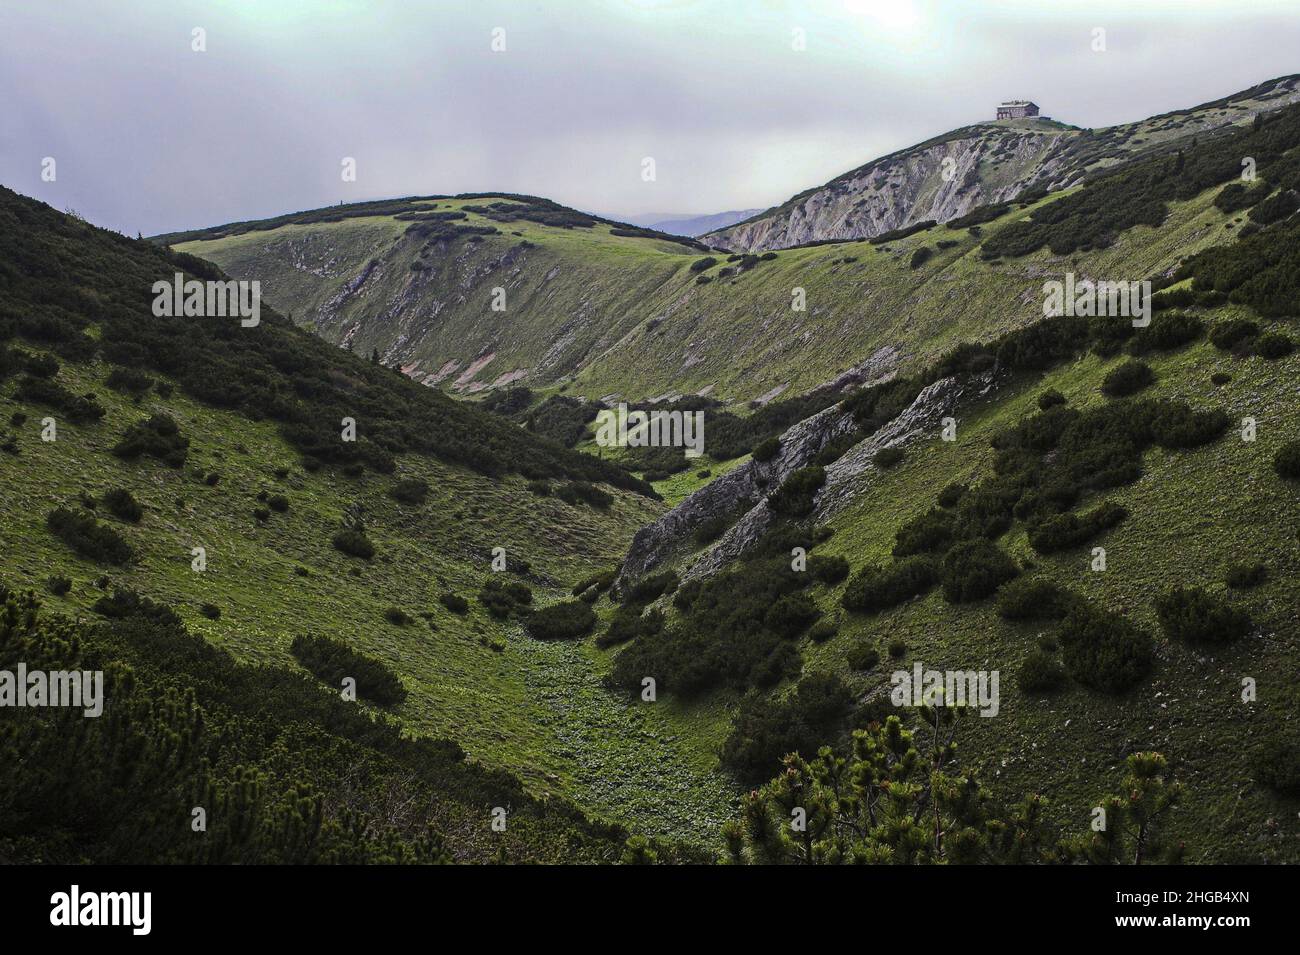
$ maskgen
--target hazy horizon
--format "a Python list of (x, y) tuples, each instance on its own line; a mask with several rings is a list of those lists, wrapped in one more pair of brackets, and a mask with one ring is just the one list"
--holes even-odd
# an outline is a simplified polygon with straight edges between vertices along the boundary
[[(595, 0), (557, 11), (493, 2), (433, 5), (270, 2), (143, 2), (126, 9), (93, 0), (74, 0), (56, 7), (0, 3), (0, 93), (12, 107), (0, 117), (0, 183), (124, 233), (154, 234), (374, 198), (489, 191), (539, 194), (577, 208), (615, 217), (698, 216), (774, 205), (871, 159), (992, 115), (996, 102), (1013, 97), (1033, 98), (1045, 115), (1087, 128), (1112, 125), (1211, 100), (1300, 69), (1300, 6), (1278, 0), (1233, 0), (1061, 3), (889, 0), (812, 3)], [(339, 167), (348, 156), (356, 161), (356, 181), (342, 181)], [(57, 160), (55, 182), (40, 178), (46, 156)], [(655, 181), (641, 178), (644, 158), (655, 158)], [(1106, 51), (1092, 50), (1096, 28), (1106, 30)], [(199, 27), (206, 50), (192, 50)]]

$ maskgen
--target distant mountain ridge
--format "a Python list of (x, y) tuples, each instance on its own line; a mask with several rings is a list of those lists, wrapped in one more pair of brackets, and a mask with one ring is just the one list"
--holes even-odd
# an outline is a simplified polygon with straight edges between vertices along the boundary
[(745, 221), (700, 235), (707, 244), (735, 252), (769, 251), (814, 242), (872, 237), (929, 220), (944, 222), (964, 215), (976, 207), (1005, 201), (1029, 190), (1056, 190), (1077, 184), (1085, 175), (1154, 152), (1177, 148), (1179, 143), (1250, 121), (1254, 115), (1300, 102), (1300, 75), (1288, 75), (1199, 106), (1155, 116), (1142, 121), (1093, 130), (1082, 129), (1039, 117), (983, 122), (964, 127), (871, 161)]
[(661, 213), (651, 213), (640, 216), (610, 216), (625, 222), (669, 234), (695, 238), (706, 233), (725, 228), (750, 218), (764, 211), (761, 207), (702, 215)]
[[(265, 297), (325, 339), (398, 368), (424, 384), (465, 395), (522, 384), (589, 398), (643, 400), (695, 393), (726, 402), (768, 401), (799, 394), (848, 372), (884, 348), (896, 353), (901, 374), (919, 368), (957, 342), (990, 336), (1041, 317), (1041, 303), (1026, 293), (1026, 280), (1060, 263), (986, 254), (1004, 232), (1058, 197), (1029, 182), (1076, 181), (1091, 172), (1142, 158), (1160, 159), (1245, 129), (1256, 113), (1296, 108), (1298, 76), (1268, 82), (1209, 104), (1106, 130), (1086, 132), (1038, 118), (970, 126), (877, 161), (865, 176), (901, 183), (881, 190), (855, 223), (835, 221), (834, 205), (858, 201), (822, 188), (748, 221), (695, 240), (589, 215), (537, 198), (492, 194), (418, 198), (332, 208), (156, 238), (219, 265), (234, 277), (260, 279)], [(1175, 204), (1154, 235), (1117, 234), (1113, 243), (1078, 251), (1071, 265), (1078, 275), (1167, 275), (1182, 258), (1235, 235), (1209, 197)], [(756, 244), (803, 245), (768, 258), (721, 255), (706, 248), (747, 230)], [(948, 224), (885, 241), (834, 237), (840, 232), (881, 232), (885, 225), (927, 214)], [(1021, 201), (994, 206), (981, 200), (977, 220), (964, 225), (950, 215), (977, 199), (1009, 193)], [(972, 163), (946, 183), (941, 162), (964, 142)], [(790, 289), (806, 291), (807, 312), (791, 309)], [(970, 171), (976, 182), (964, 195), (959, 188)]]

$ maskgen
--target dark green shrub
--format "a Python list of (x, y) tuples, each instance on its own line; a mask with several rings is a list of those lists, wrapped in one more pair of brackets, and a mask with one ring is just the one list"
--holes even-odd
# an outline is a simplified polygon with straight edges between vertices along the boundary
[(957, 543), (943, 558), (940, 568), (940, 577), (945, 598), (950, 602), (967, 602), (981, 599), (992, 594), (1003, 584), (1015, 578), (1019, 572), (1015, 562), (1003, 551), (989, 540), (978, 538)]
[(1032, 530), (1029, 536), (1030, 545), (1040, 554), (1053, 553), (1083, 544), (1102, 532), (1117, 525), (1127, 518), (1129, 512), (1123, 506), (1110, 502), (1104, 502), (1092, 510), (1080, 515), (1072, 513), (1059, 514), (1044, 521)]
[(664, 594), (670, 594), (677, 590), (679, 583), (677, 575), (672, 571), (665, 571), (658, 574), (645, 577), (628, 587), (624, 596), (624, 602), (633, 605), (645, 605), (657, 599)]
[(840, 603), (849, 611), (874, 612), (895, 606), (925, 592), (937, 581), (939, 570), (937, 561), (931, 556), (916, 556), (897, 561), (888, 567), (868, 566), (861, 569), (848, 584)]
[(143, 455), (152, 457), (173, 468), (183, 467), (188, 452), (189, 440), (180, 434), (178, 424), (169, 416), (161, 413), (152, 416), (148, 420), (131, 425), (110, 452), (116, 456), (126, 460), (133, 460)]
[(1280, 332), (1270, 332), (1260, 336), (1257, 340), (1255, 346), (1258, 354), (1267, 360), (1275, 360), (1291, 354), (1294, 350), (1294, 343), (1291, 338)]
[(577, 596), (590, 588), (597, 593), (607, 590), (617, 577), (617, 570), (607, 570), (599, 572), (581, 580), (572, 587), (572, 595)]
[(956, 516), (952, 511), (935, 508), (916, 516), (905, 524), (896, 532), (895, 543), (892, 552), (895, 557), (904, 557), (920, 553), (942, 553), (947, 551), (953, 542)]
[(531, 590), (525, 585), (515, 582), (504, 583), (496, 578), (489, 578), (483, 585), (478, 596), (479, 600), (494, 618), (505, 619), (512, 613), (527, 614), (532, 600)]
[(940, 507), (947, 508), (955, 507), (963, 498), (969, 489), (966, 485), (955, 483), (950, 483), (941, 490), (937, 498), (937, 502)]
[(1252, 321), (1244, 319), (1236, 319), (1216, 324), (1210, 331), (1210, 341), (1217, 348), (1221, 350), (1229, 350), (1242, 343), (1258, 335), (1259, 331), (1258, 325)]
[(417, 478), (408, 478), (397, 481), (389, 490), (389, 496), (400, 503), (412, 505), (419, 505), (424, 503), (429, 490), (428, 484), (425, 480)]
[(818, 644), (826, 642), (835, 637), (838, 632), (838, 628), (833, 622), (825, 620), (820, 620), (812, 625), (808, 632), (808, 636), (811, 641)]
[(1107, 614), (1086, 605), (1079, 605), (1066, 616), (1059, 635), (1063, 661), (1074, 680), (1104, 693), (1120, 693), (1143, 679), (1150, 670), (1154, 654), (1151, 637), (1120, 616)]
[(1200, 318), (1183, 313), (1167, 313), (1154, 316), (1150, 325), (1137, 331), (1129, 341), (1128, 350), (1132, 355), (1143, 355), (1159, 351), (1170, 351), (1184, 346), (1201, 337), (1204, 333), (1204, 323)]
[(1264, 737), (1252, 752), (1253, 777), (1260, 783), (1284, 795), (1292, 797), (1300, 796), (1300, 739), (1295, 730), (1278, 727), (1265, 733)]
[(778, 437), (771, 437), (762, 441), (753, 448), (752, 455), (753, 460), (760, 462), (766, 462), (772, 460), (780, 450), (781, 443)]
[(64, 596), (71, 590), (73, 583), (71, 579), (62, 575), (52, 575), (46, 579), (46, 587), (49, 593), (56, 596)]
[(384, 706), (399, 704), (407, 697), (407, 691), (397, 676), (381, 661), (352, 649), (342, 642), (324, 636), (298, 635), (291, 643), (291, 651), (304, 667), (325, 683), (336, 688), (341, 688), (343, 679), (352, 678), (355, 682), (358, 696)]
[(46, 379), (52, 379), (58, 373), (60, 366), (57, 360), (51, 355), (45, 353), (24, 355), (22, 365), (24, 371), (37, 378)]
[(697, 547), (703, 547), (717, 540), (732, 525), (732, 518), (727, 515), (718, 515), (707, 519), (698, 526), (693, 534), (693, 541)]
[[(179, 615), (167, 605), (158, 603), (127, 588), (115, 587), (111, 596), (107, 595), (99, 598), (92, 607), (93, 611), (110, 619), (120, 620), (137, 617), (170, 627), (178, 627), (182, 624)], [(108, 581), (106, 577), (101, 577), (95, 581), (96, 586), (103, 588), (107, 586)]]
[(927, 246), (920, 246), (914, 250), (909, 262), (910, 269), (917, 269), (926, 263), (934, 254), (934, 250)]
[(888, 644), (887, 649), (890, 657), (894, 659), (900, 659), (905, 656), (907, 649), (906, 643), (900, 638), (894, 638)]
[(288, 511), (290, 504), (288, 498), (280, 493), (267, 496), (266, 503), (271, 510), (281, 514)]
[(209, 620), (216, 620), (220, 618), (222, 614), (220, 607), (211, 603), (203, 603), (200, 607), (200, 613)]
[(1040, 649), (1035, 649), (1028, 654), (1018, 673), (1018, 685), (1022, 692), (1028, 694), (1046, 694), (1061, 689), (1067, 678), (1066, 671), (1057, 661), (1053, 655)]
[(1007, 583), (998, 591), (997, 608), (999, 615), (1009, 620), (1046, 620), (1063, 618), (1074, 604), (1075, 598), (1071, 592), (1043, 578), (1020, 577)]
[(1211, 382), (1217, 386), (1222, 386), (1231, 382), (1232, 378), (1229, 374), (1222, 372), (1217, 372), (1211, 375)]
[(108, 388), (121, 393), (134, 396), (142, 395), (154, 385), (154, 379), (136, 370), (121, 368), (114, 368), (104, 382)]
[(1114, 369), (1104, 377), (1101, 391), (1112, 398), (1132, 395), (1154, 383), (1155, 375), (1151, 368), (1141, 361), (1130, 360)]
[(105, 493), (102, 498), (102, 502), (112, 514), (122, 520), (132, 523), (138, 523), (143, 515), (143, 508), (128, 490), (121, 488), (114, 488)]
[(1193, 409), (1181, 402), (1159, 401), (1153, 403), (1150, 408), (1149, 428), (1152, 439), (1158, 444), (1169, 449), (1186, 449), (1202, 446), (1220, 437), (1226, 430), (1231, 422), (1230, 416), (1220, 410), (1201, 411)]
[(74, 395), (55, 381), (27, 374), (20, 378), (14, 396), (21, 401), (33, 402), (47, 405), (60, 411), (70, 420), (76, 422), (93, 422), (103, 417), (106, 411), (93, 394), (81, 396)]
[(642, 605), (627, 605), (619, 608), (605, 631), (596, 638), (597, 647), (604, 648), (642, 638), (648, 638), (662, 631), (664, 619), (663, 613), (655, 609), (642, 614)]
[(256, 520), (260, 523), (264, 523), (270, 520), (271, 514), (270, 509), (264, 506), (256, 506), (253, 513)]
[(767, 629), (785, 639), (791, 639), (798, 636), (819, 616), (820, 612), (811, 597), (803, 593), (793, 593), (778, 597), (770, 606), (764, 616), (764, 624)]
[(1155, 606), (1158, 620), (1163, 631), (1169, 638), (1190, 643), (1222, 644), (1234, 641), (1248, 633), (1252, 625), (1249, 615), (1212, 596), (1199, 587), (1185, 588), (1178, 586), (1157, 599)]
[(690, 271), (694, 273), (699, 273), (708, 269), (717, 264), (718, 260), (712, 256), (707, 256), (693, 262), (690, 267)]
[(779, 597), (808, 586), (809, 575), (790, 570), (788, 541), (778, 534), (775, 539), (784, 547), (769, 553), (766, 544), (728, 571), (682, 585), (673, 596), (673, 605), (679, 612), (675, 622), (652, 639), (635, 641), (615, 656), (608, 685), (639, 693), (643, 677), (654, 676), (661, 691), (689, 698), (722, 683), (737, 690), (772, 686), (800, 669), (799, 645), (768, 628), (767, 611)]
[(1049, 389), (1038, 396), (1037, 402), (1039, 409), (1045, 411), (1055, 406), (1065, 405), (1067, 401), (1066, 397), (1060, 392), (1054, 389)]
[(874, 465), (881, 469), (889, 469), (900, 463), (906, 455), (902, 447), (896, 445), (883, 448), (876, 452), (872, 459)]
[(570, 600), (548, 606), (532, 614), (526, 624), (526, 628), (533, 638), (544, 640), (577, 638), (587, 633), (594, 627), (597, 617), (589, 605), (581, 601)]
[(878, 664), (880, 659), (880, 654), (876, 647), (868, 641), (864, 639), (849, 648), (846, 654), (846, 662), (851, 669), (861, 671), (870, 670)]
[(1234, 563), (1228, 567), (1225, 577), (1225, 581), (1228, 587), (1235, 589), (1249, 589), (1260, 585), (1268, 579), (1268, 570), (1265, 564), (1257, 562), (1252, 564)]
[(72, 511), (62, 506), (49, 512), (46, 522), (49, 529), (79, 555), (95, 561), (124, 565), (135, 559), (135, 551), (113, 528), (98, 523), (93, 516)]
[(837, 676), (826, 674), (811, 674), (800, 681), (785, 700), (772, 701), (758, 694), (750, 694), (743, 699), (733, 720), (731, 732), (723, 744), (720, 761), (722, 766), (745, 783), (757, 783), (768, 779), (780, 770), (781, 760), (787, 753), (796, 752), (808, 757), (833, 738), (852, 712), (853, 694)]
[(439, 595), (438, 600), (448, 611), (461, 616), (465, 616), (469, 610), (469, 603), (467, 599), (457, 594), (450, 592), (445, 592)]
[(1285, 479), (1300, 480), (1300, 441), (1292, 441), (1282, 446), (1276, 453), (1273, 460), (1273, 467), (1277, 474)]
[(574, 481), (563, 485), (555, 490), (556, 496), (567, 503), (576, 506), (580, 504), (586, 504), (594, 508), (605, 510), (613, 503), (613, 496), (588, 482)]
[(767, 499), (769, 507), (776, 513), (792, 517), (803, 517), (811, 514), (815, 507), (815, 496), (825, 482), (825, 469), (820, 466), (814, 465), (794, 471), (775, 492), (769, 495)]
[(531, 480), (527, 482), (527, 490), (535, 496), (544, 497), (550, 496), (552, 492), (552, 488), (549, 482), (544, 480)]
[(332, 544), (337, 550), (350, 556), (368, 560), (374, 556), (375, 548), (363, 530), (359, 528), (347, 528), (336, 533), (332, 538)]
[(1300, 199), (1295, 192), (1288, 190), (1282, 190), (1277, 194), (1260, 202), (1252, 208), (1248, 215), (1251, 221), (1260, 225), (1267, 225), (1284, 220), (1294, 214), (1300, 206)]
[(1264, 199), (1272, 191), (1273, 186), (1262, 180), (1249, 188), (1242, 182), (1234, 182), (1225, 186), (1214, 199), (1214, 205), (1222, 211), (1229, 214), (1251, 207)]
[(807, 569), (814, 580), (825, 585), (830, 586), (840, 583), (848, 577), (850, 570), (850, 566), (847, 559), (839, 555), (813, 555), (808, 558)]

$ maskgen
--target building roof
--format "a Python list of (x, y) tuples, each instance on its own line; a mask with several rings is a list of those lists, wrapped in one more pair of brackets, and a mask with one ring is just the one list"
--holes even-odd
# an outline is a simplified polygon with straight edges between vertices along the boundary
[(1037, 105), (1031, 101), (1025, 100), (1010, 100), (999, 103), (999, 107), (1014, 107), (1033, 106)]

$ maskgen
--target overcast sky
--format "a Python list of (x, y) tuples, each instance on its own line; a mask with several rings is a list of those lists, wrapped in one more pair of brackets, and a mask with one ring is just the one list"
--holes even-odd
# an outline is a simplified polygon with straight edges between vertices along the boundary
[[(536, 194), (602, 214), (704, 213), (774, 204), (871, 158), (992, 115), (1001, 98), (1032, 98), (1046, 115), (1082, 126), (1103, 126), (1209, 100), (1300, 69), (1300, 0), (716, 0), (130, 0), (0, 0), (0, 183), (111, 228), (150, 234), (376, 197), (497, 190)], [(356, 182), (341, 181), (343, 157), (356, 159)], [(55, 158), (55, 182), (41, 180), (44, 158)], [(654, 157), (656, 181), (642, 180), (643, 158)], [(1092, 50), (1097, 27), (1105, 29), (1105, 52)], [(205, 31), (206, 51), (194, 51), (196, 27)], [(505, 51), (492, 50), (497, 29), (503, 31)]]

